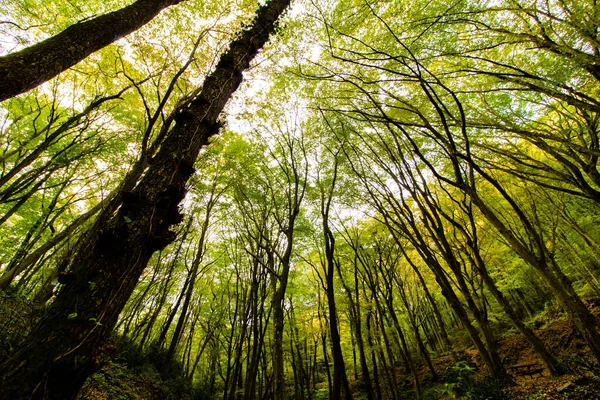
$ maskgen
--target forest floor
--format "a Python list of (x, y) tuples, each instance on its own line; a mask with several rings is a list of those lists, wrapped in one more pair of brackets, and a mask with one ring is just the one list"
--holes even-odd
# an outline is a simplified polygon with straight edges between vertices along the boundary
[[(460, 398), (479, 399), (548, 399), (553, 400), (574, 399), (589, 400), (600, 399), (600, 369), (589, 354), (583, 341), (569, 320), (554, 314), (549, 322), (535, 331), (538, 336), (570, 372), (553, 378), (520, 332), (514, 332), (499, 342), (499, 354), (515, 383), (512, 387), (496, 390), (485, 377), (487, 372), (477, 351), (473, 347), (453, 355), (443, 355), (432, 360), (435, 369), (441, 376), (435, 383), (425, 365), (420, 366), (419, 374), (423, 381), (423, 398), (430, 399)], [(531, 369), (541, 369), (541, 373), (529, 375), (514, 372), (511, 367), (529, 365)], [(600, 300), (588, 303), (597, 317), (600, 313)], [(412, 382), (405, 380), (403, 387), (406, 394), (413, 391)], [(458, 379), (456, 366), (460, 364), (461, 359), (468, 369), (459, 370)]]
[[(486, 378), (487, 372), (477, 351), (461, 342), (468, 339), (454, 338), (455, 347), (467, 348), (452, 354), (446, 354), (431, 359), (439, 376), (437, 380), (433, 380), (426, 365), (420, 365), (419, 370), (422, 392), (421, 400), (454, 399), (489, 400), (516, 399), (536, 400), (540, 399), (557, 400), (600, 400), (600, 369), (589, 354), (583, 341), (570, 322), (556, 308), (545, 312), (532, 323), (539, 328), (535, 330), (538, 336), (570, 372), (558, 377), (552, 377), (523, 336), (514, 330), (507, 332), (505, 327), (498, 329), (506, 332), (499, 344), (499, 353), (505, 367), (531, 365), (533, 369), (541, 369), (540, 373), (529, 375), (510, 373), (516, 385), (504, 389), (490, 378)], [(80, 395), (79, 400), (107, 400), (116, 398), (163, 399), (187, 399), (180, 381), (175, 380), (169, 389), (153, 368), (129, 369), (120, 364), (109, 363), (103, 372), (92, 377)], [(414, 398), (413, 382), (405, 372), (397, 371), (396, 397), (410, 399)], [(356, 400), (364, 398), (365, 393), (361, 393), (360, 383), (350, 374), (351, 386)], [(600, 316), (600, 299), (587, 303), (596, 316)], [(316, 388), (326, 396), (327, 383), (323, 382)], [(382, 388), (382, 399), (391, 398), (390, 393)]]
[[(506, 367), (529, 365), (542, 369), (541, 374), (527, 375), (512, 374), (516, 385), (503, 389), (485, 376), (487, 372), (477, 351), (463, 343), (460, 338), (454, 338), (455, 347), (468, 348), (453, 354), (445, 354), (431, 359), (440, 378), (434, 382), (425, 364), (418, 366), (423, 400), (451, 399), (464, 398), (474, 400), (526, 399), (531, 400), (545, 399), (554, 400), (574, 399), (583, 400), (600, 400), (600, 369), (588, 352), (587, 348), (571, 323), (556, 310), (551, 310), (535, 321), (536, 333), (570, 373), (557, 377), (552, 377), (522, 335), (514, 331), (507, 332), (499, 343), (499, 353)], [(141, 399), (150, 400), (209, 398), (204, 396), (192, 395), (193, 389), (185, 379), (177, 377), (177, 373), (165, 380), (159, 374), (154, 366), (155, 356), (137, 354), (134, 345), (130, 347), (120, 344), (121, 356), (108, 361), (104, 368), (92, 377), (80, 394), (79, 400)], [(0, 297), (0, 360), (7, 355), (10, 348), (17, 344), (8, 339), (21, 337), (29, 330), (33, 320), (31, 307), (14, 296)], [(396, 397), (410, 399), (415, 398), (411, 377), (402, 371), (397, 371), (397, 379)], [(359, 382), (350, 377), (355, 400), (364, 398)], [(600, 299), (587, 302), (596, 316), (600, 316)], [(327, 382), (317, 386), (326, 395)], [(390, 398), (383, 389), (382, 398)], [(121, 359), (124, 355), (128, 355), (127, 360)]]
[[(542, 374), (514, 376), (516, 386), (505, 390), (509, 398), (520, 399), (600, 399), (600, 382), (594, 378), (595, 367), (592, 358), (586, 351), (583, 341), (576, 332), (571, 322), (565, 319), (560, 319), (554, 321), (547, 326), (536, 331), (537, 335), (572, 373), (553, 378), (545, 368)], [(518, 365), (535, 364), (543, 367), (541, 360), (520, 333), (501, 341), (500, 354), (507, 366)]]

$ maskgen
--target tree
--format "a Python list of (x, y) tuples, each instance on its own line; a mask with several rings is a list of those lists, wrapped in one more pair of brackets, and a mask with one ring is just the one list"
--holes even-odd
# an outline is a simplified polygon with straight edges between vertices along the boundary
[(138, 0), (132, 4), (121, 9), (95, 18), (72, 25), (62, 32), (37, 44), (16, 52), (0, 57), (0, 102), (34, 88), (54, 77), (98, 50), (138, 29), (150, 21), (161, 11), (167, 7), (177, 4), (185, 0)]
[(108, 335), (116, 323), (119, 314), (132, 292), (151, 255), (174, 240), (176, 234), (169, 229), (180, 222), (182, 218), (178, 207), (185, 194), (185, 185), (194, 171), (193, 165), (200, 150), (219, 129), (217, 119), (228, 100), (241, 83), (243, 72), (274, 30), (276, 21), (290, 2), (285, 0), (274, 0), (259, 9), (251, 27), (243, 31), (221, 58), (212, 74), (207, 77), (202, 89), (192, 102), (175, 117), (176, 125), (168, 134), (147, 172), (134, 189), (123, 198), (123, 202), (117, 213), (100, 226), (96, 225), (72, 261), (73, 268), (65, 285), (27, 342), (2, 365), (2, 396), (17, 399), (33, 394), (39, 397), (63, 399), (75, 397), (84, 380), (94, 369), (94, 364)]
[[(275, 276), (278, 283), (273, 298), (274, 348), (274, 399), (284, 399), (284, 367), (283, 344), (284, 316), (284, 303), (289, 277), (294, 240), (294, 233), (296, 229), (296, 222), (301, 210), (301, 206), (305, 193), (307, 182), (308, 166), (303, 138), (297, 139), (290, 132), (278, 145), (277, 153), (273, 155), (283, 175), (282, 184), (276, 186), (284, 188), (284, 205), (275, 206), (275, 218), (279, 229), (285, 236), (285, 245), (282, 251), (275, 249), (280, 265)], [(270, 190), (275, 196), (275, 182), (271, 182)]]
[[(349, 50), (330, 39), (330, 50), (332, 59), (360, 70), (353, 73), (340, 69), (334, 62), (331, 68), (323, 64), (323, 78), (354, 92), (357, 97), (340, 97), (342, 105), (331, 106), (332, 110), (348, 115), (354, 120), (361, 120), (380, 137), (379, 127), (395, 136), (396, 129), (404, 141), (392, 139), (383, 145), (392, 148), (400, 163), (405, 165), (404, 169), (415, 173), (394, 174), (396, 180), (409, 181), (399, 185), (413, 196), (421, 196), (422, 200), (415, 199), (418, 212), (416, 216), (407, 200), (402, 199), (403, 217), (416, 222), (423, 215), (425, 226), (435, 240), (435, 247), (430, 246), (425, 239), (419, 246), (429, 252), (434, 248), (441, 252), (443, 260), (455, 273), (469, 304), (468, 291), (460, 279), (460, 260), (452, 250), (444, 232), (444, 217), (431, 202), (428, 178), (418, 170), (422, 165), (441, 187), (443, 196), (452, 188), (461, 191), (510, 245), (514, 252), (538, 271), (572, 319), (596, 357), (600, 359), (597, 343), (599, 336), (594, 318), (574, 290), (571, 282), (556, 262), (544, 239), (546, 232), (528, 212), (524, 202), (512, 195), (506, 185), (485, 168), (471, 143), (475, 141), (477, 132), (469, 129), (470, 116), (463, 105), (458, 89), (454, 90), (435, 73), (429, 59), (421, 61), (411, 48), (371, 6), (366, 10), (400, 49), (387, 49), (384, 42), (381, 49), (347, 33), (339, 33), (339, 41), (348, 41), (362, 48)], [(490, 196), (483, 194), (482, 186), (493, 188), (507, 207), (501, 213), (489, 203)], [(389, 82), (412, 86), (416, 89), (405, 95)], [(501, 369), (498, 357), (490, 357), (491, 371)], [(515, 217), (518, 227), (505, 222), (506, 213)], [(386, 187), (386, 182), (380, 181), (379, 188), (390, 197), (394, 197)], [(483, 332), (490, 347), (493, 342), (482, 325)], [(417, 237), (414, 226), (405, 236)], [(481, 324), (476, 307), (470, 307)], [(379, 208), (382, 214), (386, 212), (387, 204)], [(367, 188), (374, 180), (362, 181)], [(375, 150), (373, 158), (377, 159), (381, 151)], [(364, 98), (364, 104), (354, 98)], [(386, 172), (386, 166), (380, 164), (381, 168)]]
[(352, 398), (352, 393), (350, 392), (346, 369), (341, 346), (338, 319), (338, 309), (335, 298), (335, 289), (334, 280), (337, 262), (335, 252), (336, 239), (330, 225), (330, 215), (332, 202), (338, 176), (339, 158), (342, 149), (341, 147), (335, 151), (331, 151), (330, 156), (333, 162), (332, 170), (324, 172), (332, 176), (319, 177), (318, 185), (320, 200), (320, 210), (324, 243), (324, 257), (322, 260), (322, 266), (325, 278), (323, 283), (326, 294), (329, 313), (329, 323), (333, 360), (333, 377), (331, 389), (330, 398), (335, 400), (341, 398), (342, 390), (346, 399)]
[[(499, 384), (514, 384), (506, 374), (518, 351), (506, 352), (506, 340), (528, 341), (545, 376), (572, 366), (559, 347), (550, 349), (538, 326), (567, 316), (577, 357), (597, 353), (598, 324), (594, 309), (600, 289), (598, 138), (597, 18), (592, 0), (534, 3), (517, 0), (446, 3), (442, 0), (419, 3), (348, 0), (297, 3), (258, 61), (247, 67), (275, 24), (274, 8), (285, 8), (285, 0), (271, 0), (249, 24), (256, 0), (225, 2), (183, 2), (117, 43), (105, 47), (36, 90), (0, 103), (0, 296), (4, 302), (0, 308), (0, 397), (72, 398), (84, 377), (102, 367), (88, 382), (94, 385), (126, 359), (125, 371), (139, 362), (165, 390), (194, 391), (207, 398), (235, 399), (361, 397), (376, 400), (426, 395), (435, 383), (452, 383), (443, 371), (462, 358), (465, 346), (474, 346), (469, 364)], [(14, 0), (0, 24), (1, 47), (16, 46), (62, 31), (83, 15), (107, 13), (119, 1)], [(111, 385), (109, 397), (117, 397), (121, 384)]]

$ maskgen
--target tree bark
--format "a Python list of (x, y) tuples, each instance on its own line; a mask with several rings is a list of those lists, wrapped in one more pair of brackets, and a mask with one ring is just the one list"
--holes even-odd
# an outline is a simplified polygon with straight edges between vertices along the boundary
[[(475, 193), (470, 193), (474, 203), (482, 213), (506, 240), (509, 246), (526, 262), (536, 270), (548, 285), (559, 302), (569, 316), (587, 344), (596, 359), (600, 361), (600, 334), (597, 329), (597, 321), (593, 314), (589, 311), (581, 299), (574, 290), (571, 282), (567, 276), (562, 273), (550, 255), (546, 254), (547, 250), (539, 237), (536, 242), (538, 254), (523, 244), (507, 226), (503, 223), (492, 209)], [(514, 208), (520, 210), (515, 203)], [(535, 233), (531, 228), (530, 234)], [(525, 216), (521, 214), (524, 221)]]
[(324, 242), (325, 257), (323, 266), (325, 274), (325, 289), (329, 314), (329, 323), (331, 339), (333, 364), (333, 375), (332, 384), (330, 392), (330, 399), (335, 400), (341, 399), (342, 389), (345, 393), (345, 399), (352, 399), (352, 394), (349, 389), (349, 384), (347, 378), (344, 359), (340, 343), (341, 339), (338, 328), (338, 324), (337, 309), (335, 299), (334, 279), (335, 263), (335, 239), (329, 224), (329, 217), (330, 209), (337, 178), (338, 167), (337, 154), (334, 157), (333, 174), (331, 183), (328, 188), (321, 188), (321, 212)]
[[(278, 400), (285, 398), (284, 385), (284, 367), (283, 344), (284, 322), (284, 301), (288, 283), (291, 264), (291, 258), (294, 242), (294, 233), (296, 220), (300, 212), (300, 206), (304, 196), (306, 181), (306, 172), (302, 182), (295, 165), (292, 161), (290, 168), (292, 177), (287, 176), (288, 182), (292, 182), (290, 186), (286, 189), (288, 201), (286, 220), (285, 225), (280, 224), (280, 229), (284, 232), (286, 239), (286, 245), (282, 255), (277, 253), (280, 264), (280, 272), (277, 278), (278, 285), (273, 297), (274, 343), (274, 399)], [(293, 151), (293, 147), (290, 143), (290, 157), (294, 157)]]
[(169, 229), (183, 220), (178, 207), (185, 194), (187, 181), (194, 172), (193, 165), (201, 149), (218, 130), (217, 119), (229, 99), (243, 79), (242, 73), (274, 30), (277, 19), (289, 4), (289, 0), (272, 0), (258, 10), (251, 27), (243, 31), (221, 58), (214, 71), (206, 79), (202, 90), (192, 102), (175, 117), (176, 123), (165, 139), (147, 172), (133, 190), (123, 197), (123, 204), (115, 215), (98, 228), (74, 258), (72, 263), (74, 267), (61, 291), (28, 339), (0, 368), (0, 398), (20, 399), (24, 398), (71, 399), (75, 397), (86, 378), (97, 368), (102, 356), (102, 347), (154, 251), (163, 248), (174, 240), (177, 235)]
[(0, 102), (32, 89), (56, 76), (88, 56), (145, 25), (165, 8), (179, 3), (185, 0), (139, 0), (121, 9), (89, 20), (71, 25), (62, 32), (43, 41), (16, 52), (0, 57)]
[[(364, 385), (367, 400), (374, 400), (373, 395), (373, 387), (368, 366), (367, 361), (362, 330), (361, 309), (359, 290), (358, 265), (358, 249), (351, 244), (355, 253), (353, 263), (354, 290), (352, 290), (346, 283), (339, 267), (337, 263), (337, 272), (348, 299), (354, 326), (356, 346), (358, 347), (359, 355), (359, 360), (362, 374), (361, 379)], [(355, 380), (360, 380), (357, 376), (356, 359), (355, 355)], [(352, 242), (348, 241), (349, 245)]]

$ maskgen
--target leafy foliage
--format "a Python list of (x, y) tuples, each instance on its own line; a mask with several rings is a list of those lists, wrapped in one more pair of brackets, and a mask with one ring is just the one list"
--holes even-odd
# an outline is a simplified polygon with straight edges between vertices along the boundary
[[(502, 399), (506, 370), (531, 350), (548, 371), (561, 364), (580, 377), (599, 376), (596, 302), (600, 292), (598, 132), (600, 127), (598, 13), (593, 1), (430, 1), (426, 2), (341, 0), (312, 2), (298, 0), (280, 25), (276, 36), (245, 75), (245, 81), (221, 117), (221, 134), (203, 149), (180, 209), (185, 215), (174, 243), (154, 254), (118, 320), (118, 350), (89, 382), (81, 398), (275, 398), (276, 360), (284, 359), (284, 395), (290, 398), (327, 398), (333, 393), (336, 374), (332, 328), (338, 329), (345, 370), (355, 398), (452, 397)], [(211, 2), (189, 0), (167, 10), (144, 28), (98, 52), (44, 86), (0, 104), (0, 287), (8, 289), (0, 302), (0, 359), (7, 357), (30, 328), (37, 312), (69, 283), (70, 261), (93, 226), (96, 212), (80, 220), (89, 211), (112, 204), (114, 214), (129, 191), (119, 186), (130, 178), (137, 183), (207, 75), (215, 66), (217, 57), (248, 23), (255, 1)], [(21, 1), (12, 1), (5, 12), (12, 23), (0, 23), (3, 52), (27, 46), (80, 20), (121, 6), (119, 2)], [(541, 337), (542, 352), (535, 336), (564, 317), (574, 321), (574, 336), (553, 349), (549, 337)], [(500, 355), (498, 340), (522, 335), (529, 345)], [(473, 346), (479, 358), (454, 362), (450, 354)], [(77, 309), (65, 316), (77, 324)]]

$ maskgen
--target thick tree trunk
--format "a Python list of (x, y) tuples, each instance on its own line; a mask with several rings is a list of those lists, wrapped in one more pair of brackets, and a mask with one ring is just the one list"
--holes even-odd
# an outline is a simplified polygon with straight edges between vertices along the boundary
[(260, 8), (251, 27), (241, 33), (220, 60), (214, 72), (206, 78), (202, 91), (176, 118), (176, 125), (166, 138), (145, 175), (133, 190), (123, 197), (123, 204), (114, 217), (100, 227), (74, 258), (72, 265), (76, 267), (65, 282), (64, 287), (25, 343), (0, 368), (0, 398), (19, 399), (30, 397), (52, 399), (73, 399), (85, 380), (97, 367), (102, 355), (102, 347), (154, 251), (163, 248), (175, 239), (175, 233), (169, 229), (182, 220), (178, 207), (185, 194), (187, 181), (194, 171), (193, 166), (200, 150), (218, 130), (217, 118), (233, 93), (241, 83), (243, 72), (274, 30), (276, 21), (288, 5), (290, 0), (273, 0)]
[(60, 33), (41, 42), (16, 52), (0, 57), (0, 102), (34, 88), (59, 74), (88, 56), (145, 25), (155, 17), (159, 12), (167, 7), (177, 4), (185, 0), (139, 0), (134, 3), (119, 10), (79, 23), (70, 26)]

